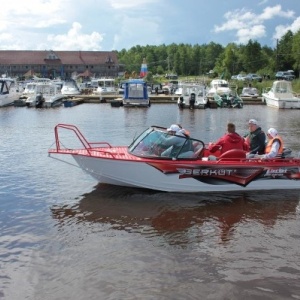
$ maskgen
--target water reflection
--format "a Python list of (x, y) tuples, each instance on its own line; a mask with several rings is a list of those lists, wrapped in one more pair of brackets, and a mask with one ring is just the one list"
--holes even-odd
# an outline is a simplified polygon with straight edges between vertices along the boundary
[(273, 227), (279, 219), (295, 218), (300, 195), (298, 191), (286, 191), (273, 193), (273, 191), (222, 194), (218, 193), (206, 194), (185, 194), (153, 192), (146, 190), (117, 187), (99, 184), (92, 192), (84, 195), (82, 199), (75, 205), (52, 206), (51, 211), (52, 215), (58, 222), (59, 226), (70, 225), (70, 219), (75, 223), (98, 223), (108, 225), (114, 230), (121, 230), (138, 233), (151, 238), (155, 236), (163, 236), (169, 244), (183, 245), (202, 241), (206, 235), (217, 235), (220, 243), (225, 243), (233, 239), (236, 228), (244, 223), (257, 222), (264, 226)]

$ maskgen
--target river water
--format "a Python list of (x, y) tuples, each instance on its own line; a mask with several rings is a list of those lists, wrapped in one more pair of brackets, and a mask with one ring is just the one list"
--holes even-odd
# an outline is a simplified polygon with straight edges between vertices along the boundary
[(136, 135), (151, 125), (168, 126), (173, 123), (181, 123), (195, 137), (207, 142), (217, 140), (225, 131), (227, 122), (234, 122), (240, 135), (246, 132), (248, 119), (256, 118), (264, 130), (271, 126), (277, 128), (284, 139), (286, 145), (296, 153), (300, 151), (300, 125), (299, 110), (280, 111), (260, 105), (248, 105), (241, 109), (179, 110), (175, 104), (154, 104), (148, 109), (114, 108), (107, 104), (83, 104), (72, 108), (40, 109), (14, 107), (0, 108), (0, 134), (1, 138), (0, 157), (1, 168), (0, 177), (0, 299), (16, 300), (25, 299), (61, 300), (66, 299), (221, 299), (300, 299), (300, 204), (300, 191), (279, 191), (197, 194), (187, 194), (165, 193), (97, 184), (93, 178), (74, 166), (48, 157), (47, 151), (54, 143), (54, 126), (59, 123), (75, 124), (91, 142), (107, 141), (114, 145), (128, 145)]

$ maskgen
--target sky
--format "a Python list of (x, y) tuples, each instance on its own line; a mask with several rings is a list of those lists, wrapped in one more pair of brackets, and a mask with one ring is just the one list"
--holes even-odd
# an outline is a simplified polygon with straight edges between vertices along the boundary
[(225, 46), (229, 43), (246, 44), (251, 39), (258, 42), (263, 46), (276, 47), (276, 39), (280, 39), (289, 29), (294, 33), (300, 29), (300, 0), (183, 0), (25, 0), (11, 0), (3, 2), (0, 11), (0, 50), (58, 50), (107, 51), (129, 49), (134, 46), (182, 44), (203, 45), (212, 42)]

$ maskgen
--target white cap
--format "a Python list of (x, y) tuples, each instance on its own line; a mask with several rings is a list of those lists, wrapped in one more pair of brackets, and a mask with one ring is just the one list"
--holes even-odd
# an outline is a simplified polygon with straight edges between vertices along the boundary
[(168, 129), (167, 127), (167, 131), (173, 131), (177, 133), (181, 128), (177, 125), (176, 124), (172, 124)]
[(248, 123), (251, 124), (257, 125), (258, 124), (257, 120), (253, 119), (250, 119)]
[(268, 130), (268, 134), (270, 134), (274, 139), (275, 135), (276, 137), (278, 133), (276, 129), (274, 128), (269, 128)]

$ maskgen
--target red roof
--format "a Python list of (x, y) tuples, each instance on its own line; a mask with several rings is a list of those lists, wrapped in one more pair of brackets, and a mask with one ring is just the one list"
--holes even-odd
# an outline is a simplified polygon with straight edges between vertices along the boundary
[[(117, 53), (113, 51), (58, 51), (46, 50), (42, 51), (26, 50), (0, 50), (0, 65), (23, 65), (27, 64), (30, 65), (39, 64), (37, 65), (46, 64), (85, 64), (87, 65), (104, 64), (109, 62), (113, 64), (118, 64)], [(57, 59), (50, 59), (48, 55), (52, 53), (56, 55)]]

